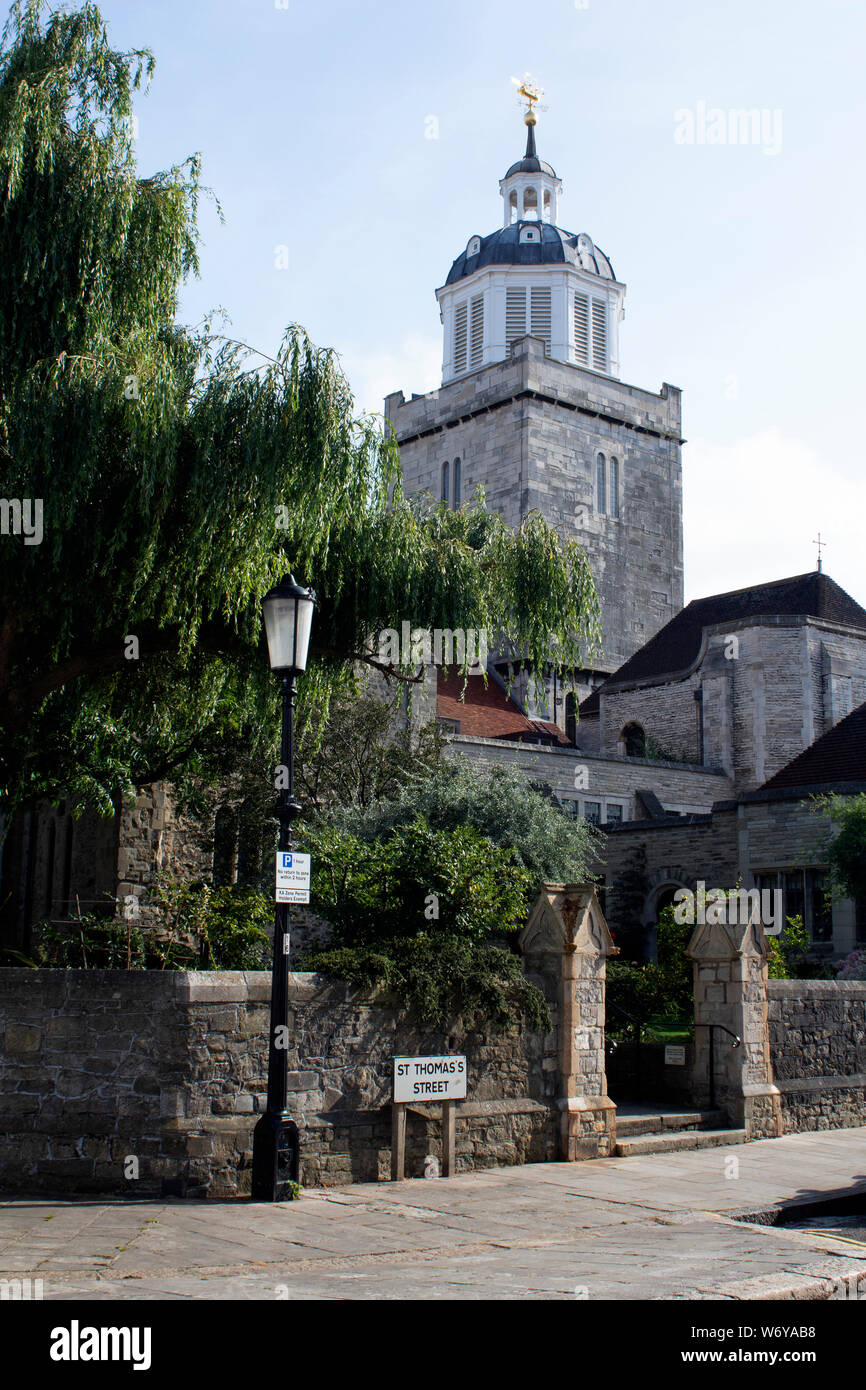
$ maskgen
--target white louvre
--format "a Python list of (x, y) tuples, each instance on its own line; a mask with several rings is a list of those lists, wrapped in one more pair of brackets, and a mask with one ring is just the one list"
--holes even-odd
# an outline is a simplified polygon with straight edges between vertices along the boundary
[(575, 355), (577, 362), (589, 366), (589, 302), (587, 296), (576, 292), (574, 298), (574, 337)]
[(467, 302), (465, 301), (455, 307), (454, 334), (454, 373), (458, 374), (466, 370), (467, 360)]
[(551, 287), (531, 287), (530, 294), (530, 300), (531, 334), (544, 340), (546, 351), (549, 355), (551, 342)]
[(509, 355), (514, 342), (526, 335), (526, 289), (522, 287), (506, 288), (506, 339)]
[(592, 344), (593, 366), (601, 370), (607, 370), (608, 361), (606, 304), (603, 300), (593, 299), (592, 304)]
[(476, 368), (482, 365), (484, 340), (484, 299), (482, 294), (473, 298), (471, 302), (470, 343), (470, 367)]

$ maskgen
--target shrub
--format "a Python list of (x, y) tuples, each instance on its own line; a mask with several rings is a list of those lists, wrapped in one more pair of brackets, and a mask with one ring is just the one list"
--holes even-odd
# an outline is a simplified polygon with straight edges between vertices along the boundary
[(519, 957), (506, 949), (489, 944), (467, 941), (452, 935), (436, 936), (423, 932), (411, 937), (394, 938), (381, 947), (340, 947), (317, 953), (306, 962), (304, 966), (343, 979), (368, 992), (391, 998), (413, 1010), (421, 1026), (436, 1027), (461, 1014), (466, 1021), (489, 1020), (503, 1028), (515, 1024), (521, 1016), (531, 1028), (548, 1031), (552, 1023), (542, 993), (525, 978)]
[(150, 903), (158, 915), (158, 926), (144, 931), (134, 922), (96, 914), (79, 914), (67, 923), (43, 923), (37, 928), (33, 958), (6, 949), (4, 964), (51, 968), (96, 969), (246, 970), (271, 968), (273, 902), (259, 890), (236, 886), (217, 888), (201, 883), (183, 885), (164, 878), (159, 884)]
[(421, 815), (433, 830), (452, 830), (462, 826), (472, 827), (496, 846), (513, 849), (536, 887), (543, 882), (584, 882), (593, 877), (591, 865), (604, 841), (602, 833), (585, 820), (567, 818), (548, 796), (528, 782), (516, 768), (494, 767), (480, 768), (463, 759), (442, 764), (435, 776), (411, 780), (391, 800), (382, 800), (361, 811), (348, 810), (337, 823), (364, 840), (385, 839), (397, 826), (405, 826)]
[(533, 1026), (549, 1026), (549, 1016), (541, 993), (524, 978), (519, 958), (494, 940), (515, 933), (526, 919), (533, 879), (514, 849), (496, 845), (469, 823), (436, 830), (419, 813), (407, 824), (396, 824), (383, 839), (367, 839), (328, 822), (304, 827), (303, 844), (313, 855), (311, 904), (332, 922), (335, 930), (334, 947), (306, 954), (301, 967), (338, 976), (372, 992), (396, 995), (425, 1025), (442, 1024), (454, 1016), (489, 1018), (505, 1026), (524, 1016)]
[(26, 963), (43, 968), (70, 969), (144, 969), (146, 957), (145, 939), (141, 931), (133, 922), (123, 922), (104, 915), (80, 914), (69, 924), (45, 923), (36, 929), (35, 959)]
[(768, 964), (768, 978), (777, 979), (802, 978), (830, 978), (826, 965), (809, 959), (811, 944), (802, 916), (798, 914), (786, 918), (785, 926), (779, 936), (766, 936)]
[(274, 906), (273, 900), (255, 887), (232, 885), (214, 887), (205, 883), (182, 884), (168, 879), (161, 879), (151, 903), (159, 915), (160, 927), (147, 943), (161, 968), (233, 970), (269, 969), (271, 965)]

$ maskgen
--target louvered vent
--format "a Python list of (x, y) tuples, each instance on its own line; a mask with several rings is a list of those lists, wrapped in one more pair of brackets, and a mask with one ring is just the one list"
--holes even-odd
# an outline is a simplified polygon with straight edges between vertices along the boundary
[(589, 304), (587, 296), (576, 293), (574, 297), (574, 340), (576, 361), (589, 365)]
[(530, 293), (531, 323), (531, 334), (544, 340), (546, 353), (550, 353), (551, 323), (551, 291), (549, 287), (531, 287)]
[(455, 312), (454, 335), (454, 370), (457, 375), (466, 370), (467, 360), (467, 303), (463, 302), (456, 307)]
[(592, 299), (592, 342), (593, 366), (598, 369), (607, 370), (608, 361), (607, 340), (607, 325), (606, 306), (604, 300)]
[(526, 292), (525, 288), (506, 288), (506, 338), (509, 354), (515, 341), (526, 335)]
[(484, 326), (484, 297), (480, 295), (473, 298), (471, 302), (470, 347), (470, 367), (475, 368), (481, 366), (483, 358)]

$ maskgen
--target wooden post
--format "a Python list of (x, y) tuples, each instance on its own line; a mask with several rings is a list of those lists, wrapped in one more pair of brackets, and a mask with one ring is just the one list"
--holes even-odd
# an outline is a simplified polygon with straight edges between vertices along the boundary
[(442, 1176), (447, 1177), (453, 1176), (456, 1171), (456, 1115), (453, 1100), (447, 1100), (442, 1102)]
[(391, 1177), (391, 1181), (400, 1181), (404, 1180), (405, 1158), (406, 1120), (406, 1105), (401, 1103), (392, 1103)]

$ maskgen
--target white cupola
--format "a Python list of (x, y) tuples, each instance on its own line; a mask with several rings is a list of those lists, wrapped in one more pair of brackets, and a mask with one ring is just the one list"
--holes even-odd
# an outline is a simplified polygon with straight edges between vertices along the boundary
[(537, 158), (535, 139), (536, 116), (531, 110), (525, 117), (528, 129), (525, 157), (511, 166), (499, 185), (504, 205), (504, 228), (518, 221), (533, 220), (556, 224), (558, 213), (558, 197), (563, 185), (551, 166)]
[(558, 209), (562, 184), (552, 166), (538, 158), (535, 140), (536, 112), (526, 111), (527, 141), (524, 157), (510, 167), (499, 185), (504, 207), (503, 227), (487, 236), (474, 234), (452, 266), (444, 286), (436, 291), (444, 334), (442, 385), (510, 356), (513, 343), (529, 334), (543, 340), (546, 354), (556, 360), (613, 378), (619, 375), (618, 335), (626, 286), (617, 281), (609, 260), (586, 233), (573, 234), (558, 227)]

